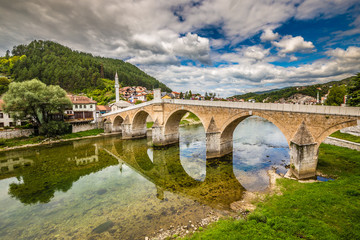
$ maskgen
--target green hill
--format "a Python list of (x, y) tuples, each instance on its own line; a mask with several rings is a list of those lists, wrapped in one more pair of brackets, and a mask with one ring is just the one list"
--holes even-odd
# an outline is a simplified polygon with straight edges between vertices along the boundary
[(252, 93), (252, 92), (240, 95), (236, 95), (230, 98), (245, 99), (243, 100), (255, 99), (256, 102), (263, 102), (265, 99), (265, 102), (274, 102), (279, 100), (282, 98), (286, 99), (298, 93), (316, 98), (317, 96), (317, 92), (319, 92), (319, 96), (320, 98), (326, 94), (327, 94), (331, 86), (347, 85), (355, 76), (344, 79), (340, 81), (334, 81), (323, 84), (320, 84), (304, 86), (289, 87), (281, 89), (273, 90), (262, 92), (256, 92)]
[(84, 92), (96, 89), (104, 89), (106, 86), (102, 79), (113, 79), (117, 70), (119, 77), (119, 81), (122, 86), (131, 86), (138, 85), (146, 87), (147, 89), (160, 88), (164, 91), (172, 91), (167, 86), (154, 78), (148, 75), (132, 64), (116, 59), (98, 57), (94, 57), (92, 54), (76, 51), (57, 43), (50, 41), (36, 40), (27, 45), (19, 45), (14, 47), (12, 51), (13, 58), (23, 56), (15, 61), (6, 63), (5, 59), (10, 57), (8, 56), (2, 58), (4, 64), (0, 67), (0, 71), (6, 72), (16, 81), (21, 81), (36, 78), (47, 84), (59, 85), (66, 90), (72, 92)]

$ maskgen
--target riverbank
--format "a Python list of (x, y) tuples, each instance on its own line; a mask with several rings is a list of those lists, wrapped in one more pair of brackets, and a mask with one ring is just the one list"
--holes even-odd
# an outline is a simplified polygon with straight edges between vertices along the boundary
[(90, 130), (76, 133), (67, 134), (51, 138), (47, 138), (43, 136), (38, 136), (28, 137), (9, 139), (3, 139), (0, 143), (0, 151), (7, 151), (17, 149), (32, 147), (51, 144), (62, 142), (78, 140), (98, 137), (112, 135), (116, 135), (120, 133), (104, 133), (104, 129), (94, 129)]
[[(257, 208), (246, 217), (241, 217), (241, 213), (236, 217), (232, 217), (224, 218), (208, 226), (205, 230), (201, 229), (184, 239), (296, 239), (300, 238), (313, 239), (360, 239), (360, 155), (357, 151), (345, 148), (322, 144), (319, 150), (319, 157), (318, 170), (323, 174), (335, 179), (335, 181), (306, 183), (301, 183), (290, 179), (280, 178), (276, 180), (276, 185), (282, 194), (275, 194), (269, 193), (263, 199), (259, 198), (256, 204)], [(277, 191), (275, 186), (274, 191)]]

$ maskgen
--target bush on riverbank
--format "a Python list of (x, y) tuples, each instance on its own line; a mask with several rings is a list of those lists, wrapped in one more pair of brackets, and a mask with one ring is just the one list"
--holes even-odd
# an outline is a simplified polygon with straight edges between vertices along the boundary
[(190, 239), (297, 239), (301, 238), (310, 239), (360, 239), (360, 153), (354, 150), (323, 144), (320, 147), (318, 170), (330, 176), (337, 177), (336, 181), (309, 183), (301, 183), (287, 179), (279, 179), (278, 182), (282, 189), (283, 195), (276, 195), (269, 197), (263, 202), (259, 203), (257, 208), (254, 213), (250, 214), (246, 220), (222, 220), (212, 225), (205, 231), (195, 233)]

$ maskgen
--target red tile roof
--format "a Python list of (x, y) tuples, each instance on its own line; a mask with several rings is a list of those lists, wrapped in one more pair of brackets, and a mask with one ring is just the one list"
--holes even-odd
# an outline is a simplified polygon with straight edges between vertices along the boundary
[(112, 109), (108, 106), (102, 105), (97, 105), (96, 108), (97, 111), (109, 111)]
[(67, 96), (71, 101), (74, 104), (89, 104), (94, 103), (96, 104), (97, 102), (85, 96), (79, 96), (68, 94)]

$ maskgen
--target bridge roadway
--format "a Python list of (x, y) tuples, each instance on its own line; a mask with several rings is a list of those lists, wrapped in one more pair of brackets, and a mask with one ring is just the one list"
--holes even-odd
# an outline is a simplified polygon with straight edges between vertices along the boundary
[(238, 124), (249, 116), (255, 115), (268, 120), (278, 127), (282, 132), (287, 140), (290, 150), (290, 161), (292, 174), (300, 179), (314, 177), (316, 170), (319, 145), (332, 133), (343, 128), (357, 125), (360, 121), (360, 107), (352, 107), (322, 106), (287, 104), (257, 103), (242, 103), (232, 102), (160, 99), (160, 93), (156, 89), (154, 100), (103, 115), (104, 128), (106, 132), (115, 132), (122, 131), (122, 139), (129, 139), (146, 137), (147, 133), (146, 122), (150, 117), (154, 122), (152, 129), (152, 141), (154, 146), (164, 146), (179, 142), (179, 124), (182, 117), (188, 112), (194, 113), (201, 121), (206, 131), (206, 138), (207, 158), (215, 158), (223, 156), (232, 152), (233, 144), (233, 133)]

